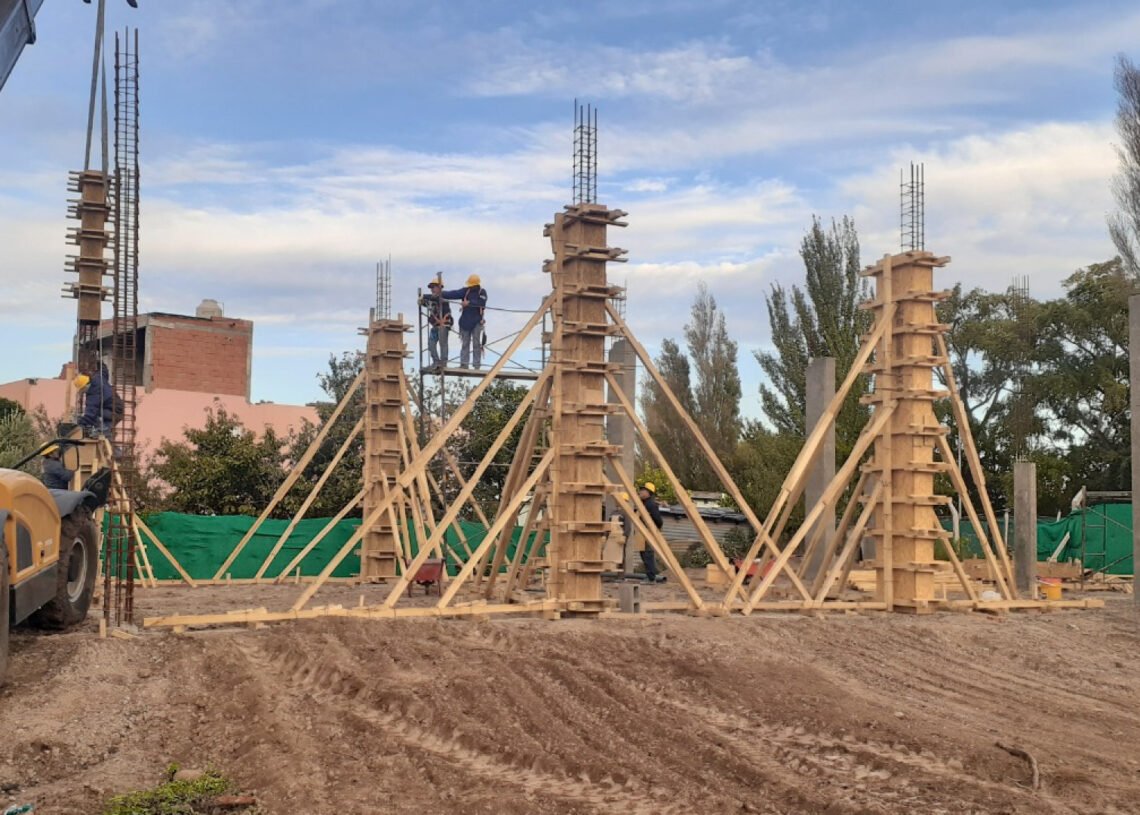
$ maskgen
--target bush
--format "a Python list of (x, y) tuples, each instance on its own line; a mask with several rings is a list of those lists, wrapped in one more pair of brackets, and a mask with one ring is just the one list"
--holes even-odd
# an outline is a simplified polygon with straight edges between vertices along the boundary
[(233, 791), (234, 785), (230, 780), (214, 770), (207, 770), (199, 777), (192, 780), (173, 780), (179, 766), (171, 765), (167, 770), (167, 781), (152, 790), (142, 790), (115, 796), (108, 802), (103, 815), (193, 815), (212, 811), (211, 803), (216, 797)]
[[(754, 540), (754, 536), (749, 525), (741, 525), (729, 530), (720, 544), (722, 550), (729, 561), (735, 558), (742, 558), (746, 555)], [(702, 542), (696, 542), (689, 547), (681, 558), (681, 565), (685, 568), (703, 568), (712, 562), (712, 558)]]

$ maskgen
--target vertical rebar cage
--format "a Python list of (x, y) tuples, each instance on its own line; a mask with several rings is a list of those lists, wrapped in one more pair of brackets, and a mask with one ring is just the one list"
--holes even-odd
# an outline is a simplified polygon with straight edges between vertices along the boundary
[(573, 190), (573, 200), (575, 204), (596, 203), (597, 199), (597, 109), (590, 105), (581, 105), (575, 100), (575, 117), (572, 178)]
[(138, 481), (135, 444), (136, 430), (136, 389), (138, 378), (138, 347), (139, 146), (139, 31), (128, 29), (115, 37), (114, 173), (112, 186), (114, 222), (113, 278), (110, 375), (118, 409), (112, 432), (114, 465), (121, 479), (121, 497), (110, 506), (105, 547), (105, 579), (104, 616), (108, 623), (119, 625), (132, 622), (135, 567), (134, 511), (129, 496), (135, 494)]
[(906, 171), (900, 170), (900, 243), (902, 252), (924, 250), (925, 237), (924, 164), (911, 162), (909, 170), (909, 179), (905, 176)]

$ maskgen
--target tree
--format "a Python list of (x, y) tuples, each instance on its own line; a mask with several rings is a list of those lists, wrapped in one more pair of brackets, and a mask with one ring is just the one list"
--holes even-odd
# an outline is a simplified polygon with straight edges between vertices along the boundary
[[(486, 456), (497, 437), (528, 393), (528, 388), (515, 385), (503, 380), (496, 380), (477, 398), (468, 414), (460, 424), (452, 449), (458, 460), (465, 479), (469, 479), (479, 464)], [(526, 412), (483, 474), (474, 490), (474, 495), (489, 517), (497, 509), (505, 482), (521, 435), (531, 412), (529, 407)]]
[[(737, 344), (729, 338), (724, 314), (719, 311), (714, 297), (702, 282), (693, 303), (690, 322), (684, 327), (688, 356), (670, 339), (663, 340), (661, 353), (656, 360), (657, 367), (677, 400), (698, 426), (721, 461), (730, 461), (735, 452), (741, 429), (740, 410), (741, 387), (737, 361)], [(650, 377), (643, 384), (641, 403), (648, 430), (685, 489), (718, 489), (720, 484), (693, 436), (679, 419), (661, 387)]]
[[(871, 326), (872, 315), (858, 306), (870, 296), (868, 286), (860, 277), (859, 242), (854, 222), (846, 217), (826, 231), (819, 218), (814, 216), (811, 228), (802, 240), (800, 252), (806, 271), (805, 289), (792, 285), (790, 292), (776, 283), (766, 298), (774, 352), (756, 352), (755, 357), (769, 381), (760, 388), (762, 410), (775, 431), (803, 438), (805, 434), (806, 375), (809, 359), (827, 356), (835, 357), (837, 377), (845, 377), (858, 352), (864, 335)], [(842, 460), (851, 449), (868, 416), (868, 409), (859, 402), (867, 387), (866, 377), (860, 376), (844, 403), (836, 422), (837, 453)]]
[[(964, 293), (960, 284), (953, 288), (949, 297), (937, 306), (938, 320), (949, 326), (946, 340), (951, 366), (967, 416), (979, 458), (985, 471), (995, 475), (987, 479), (987, 493), (996, 506), (1004, 505), (1012, 487), (1012, 465), (1016, 456), (1030, 453), (1034, 438), (1040, 432), (1040, 418), (1025, 390), (1025, 383), (1029, 382), (1037, 338), (1036, 322), (1042, 305), (1012, 288), (1002, 293), (984, 292), (979, 287)], [(960, 443), (960, 430), (947, 402), (936, 402), (935, 408), (939, 418), (951, 428), (950, 445), (956, 451)], [(969, 466), (963, 466), (963, 473), (976, 507), (979, 496)], [(939, 479), (939, 488), (950, 492), (949, 479)], [(946, 385), (944, 373), (936, 368), (936, 375), (942, 385)]]
[(1119, 208), (1108, 220), (1110, 234), (1126, 270), (1134, 276), (1140, 274), (1140, 70), (1126, 57), (1122, 55), (1116, 60), (1115, 85), (1119, 95), (1116, 124), (1122, 143), (1116, 148), (1120, 163), (1120, 172), (1113, 182), (1113, 192)]
[[(40, 442), (31, 418), (17, 405), (17, 410), (5, 411), (0, 407), (0, 467), (9, 468), (33, 451)], [(32, 462), (25, 468), (30, 472), (36, 472)]]
[[(690, 432), (679, 420), (663, 389), (650, 377), (646, 377), (642, 385), (641, 405), (647, 430), (671, 468), (685, 486), (690, 487), (696, 472), (700, 451)], [(691, 370), (689, 360), (673, 339), (663, 339), (659, 356), (654, 361), (663, 379), (684, 410), (695, 419), (697, 414), (691, 386)], [(650, 467), (650, 458), (645, 451), (641, 451), (641, 470)]]
[(1125, 490), (1130, 485), (1130, 437), (1128, 327), (1128, 297), (1140, 286), (1140, 274), (1127, 271), (1125, 263), (1120, 257), (1079, 270), (1065, 280), (1066, 296), (1044, 304), (1038, 322), (1040, 337), (1036, 352), (1036, 371), (1027, 394), (1042, 410), (1045, 449), (1064, 456), (1068, 460), (1070, 494), (1083, 485), (1094, 490)]
[[(702, 282), (692, 308), (691, 322), (685, 326), (685, 336), (696, 373), (696, 381), (693, 385), (693, 399), (698, 425), (718, 457), (723, 461), (735, 453), (741, 430), (740, 403), (742, 393), (737, 361), (737, 343), (729, 338), (724, 314), (718, 311), (716, 301)], [(699, 466), (694, 474), (693, 487), (715, 488), (720, 483), (702, 455), (697, 459)]]
[(13, 414), (22, 416), (25, 412), (22, 406), (17, 402), (6, 398), (0, 397), (0, 419)]
[[(287, 457), (290, 462), (298, 461), (344, 398), (363, 365), (363, 356), (354, 352), (344, 352), (340, 356), (330, 355), (328, 372), (317, 374), (317, 379), (329, 399), (315, 404), (320, 423), (316, 425), (306, 422), (290, 444)], [(326, 470), (364, 412), (363, 386), (356, 392), (315, 454), (310, 464), (283, 501), (283, 510), (290, 516), (294, 515)], [(307, 517), (330, 517), (336, 514), (358, 494), (362, 485), (364, 443), (361, 435), (350, 446), (307, 512)]]
[[(287, 444), (268, 426), (261, 438), (218, 404), (207, 411), (207, 420), (204, 428), (184, 430), (184, 441), (163, 440), (155, 453), (150, 474), (171, 487), (166, 499), (166, 507), (175, 511), (207, 515), (257, 515), (266, 507), (285, 475), (283, 447)], [(282, 510), (276, 514), (281, 517), (287, 514)]]

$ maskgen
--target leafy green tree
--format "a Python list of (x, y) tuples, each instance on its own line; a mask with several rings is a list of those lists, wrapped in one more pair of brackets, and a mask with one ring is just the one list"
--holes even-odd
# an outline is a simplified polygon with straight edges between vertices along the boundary
[[(1040, 428), (1040, 418), (1024, 386), (1031, 378), (1038, 332), (1036, 324), (1042, 305), (1011, 288), (1004, 292), (990, 293), (977, 288), (964, 293), (960, 284), (953, 288), (949, 297), (937, 306), (938, 320), (949, 326), (946, 337), (951, 366), (969, 421), (971, 434), (987, 477), (987, 489), (991, 502), (1000, 507), (1007, 504), (1012, 490), (1012, 465), (1016, 456), (1030, 453)], [(939, 418), (951, 428), (949, 441), (954, 451), (960, 447), (960, 429), (947, 402), (938, 402), (935, 406)], [(969, 467), (964, 460), (962, 470), (975, 505), (979, 496)], [(940, 477), (940, 491), (951, 492), (949, 478)], [(947, 384), (940, 368), (935, 371), (942, 386)]]
[[(699, 449), (689, 430), (680, 422), (664, 391), (655, 380), (647, 376), (643, 382), (640, 400), (647, 430), (671, 468), (683, 482), (692, 483), (698, 468)], [(659, 356), (654, 361), (663, 379), (686, 413), (695, 418), (697, 414), (691, 386), (691, 369), (689, 360), (673, 339), (663, 339)], [(639, 457), (642, 467), (650, 467), (651, 458), (646, 450), (640, 450)]]
[[(871, 324), (871, 314), (858, 306), (869, 297), (869, 287), (860, 277), (859, 241), (854, 223), (848, 216), (826, 230), (817, 216), (801, 243), (800, 253), (805, 265), (805, 288), (793, 285), (789, 291), (776, 283), (766, 299), (774, 351), (754, 353), (769, 382), (760, 388), (762, 410), (775, 431), (801, 438), (805, 436), (806, 372), (811, 358), (835, 357), (837, 378), (845, 377)], [(842, 460), (852, 448), (868, 416), (868, 408), (860, 404), (860, 398), (867, 390), (866, 377), (860, 376), (841, 408), (836, 425), (837, 456)]]
[(1047, 450), (1065, 457), (1069, 466), (1067, 487), (1070, 495), (1083, 485), (1093, 490), (1122, 490), (1130, 488), (1130, 436), (1128, 326), (1128, 296), (1140, 287), (1140, 276), (1127, 270), (1121, 257), (1078, 270), (1065, 281), (1066, 296), (1045, 304), (1038, 319), (1039, 340), (1036, 351), (1036, 372), (1029, 382), (1029, 395), (1042, 411), (1044, 444)]
[(6, 398), (0, 397), (0, 418), (8, 416), (13, 414), (22, 416), (25, 412), (22, 406), (17, 402)]
[[(696, 410), (695, 419), (719, 459), (726, 462), (734, 454), (741, 432), (740, 403), (742, 392), (737, 360), (737, 343), (729, 338), (724, 314), (718, 310), (716, 302), (705, 284), (701, 283), (693, 305), (691, 321), (684, 328), (689, 351), (696, 373), (692, 400)], [(703, 456), (699, 456), (691, 488), (718, 488), (719, 481)]]
[[(0, 406), (0, 467), (10, 468), (34, 450), (40, 442), (31, 418), (16, 404), (17, 410), (5, 411)], [(37, 464), (31, 462), (23, 468), (29, 472), (36, 472)]]
[[(737, 343), (729, 338), (725, 318), (706, 286), (702, 283), (693, 302), (690, 321), (684, 328), (688, 352), (687, 356), (672, 339), (664, 340), (656, 365), (680, 404), (693, 419), (721, 461), (732, 461), (741, 430), (740, 407), (741, 387), (737, 361)], [(653, 379), (647, 377), (643, 384), (641, 405), (649, 432), (672, 468), (686, 489), (718, 489), (719, 482), (696, 441), (677, 415), (662, 389)]]
[[(328, 399), (314, 404), (320, 421), (318, 425), (306, 422), (289, 445), (287, 462), (298, 461), (344, 398), (363, 365), (363, 356), (354, 352), (344, 352), (340, 356), (330, 355), (328, 370), (316, 376)], [(363, 386), (355, 393), (315, 454), (311, 462), (283, 502), (283, 511), (291, 517), (297, 511), (328, 467), (364, 412)], [(307, 512), (307, 517), (330, 517), (336, 514), (358, 494), (362, 485), (364, 443), (362, 434), (350, 446)], [(358, 509), (349, 515), (359, 515)]]
[(1140, 70), (1124, 55), (1118, 58), (1115, 73), (1115, 85), (1119, 95), (1116, 123), (1121, 142), (1117, 149), (1121, 169), (1113, 184), (1113, 190), (1119, 209), (1109, 217), (1110, 234), (1126, 270), (1133, 275), (1140, 274)]
[[(184, 430), (182, 441), (164, 440), (155, 452), (150, 474), (170, 487), (165, 508), (181, 512), (206, 515), (258, 515), (269, 502), (285, 475), (284, 452), (287, 442), (267, 426), (261, 438), (218, 404), (207, 411), (207, 421), (203, 428)], [(278, 516), (289, 514), (282, 509)]]
[[(475, 401), (470, 412), (461, 423), (456, 435), (452, 449), (459, 462), (465, 479), (469, 479), (479, 464), (486, 456), (497, 437), (528, 393), (528, 388), (515, 385), (503, 380), (496, 380)], [(474, 496), (490, 517), (497, 508), (508, 473), (523, 429), (529, 417), (531, 408), (530, 407), (497, 453), (475, 488)]]

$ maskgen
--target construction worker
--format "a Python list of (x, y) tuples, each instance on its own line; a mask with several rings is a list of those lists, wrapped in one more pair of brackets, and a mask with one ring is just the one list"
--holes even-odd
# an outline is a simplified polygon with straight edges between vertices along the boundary
[(429, 329), (429, 350), (432, 368), (446, 367), (448, 358), (448, 340), (453, 320), (449, 303), (442, 296), (442, 279), (438, 277), (427, 285), (430, 293), (421, 297), (421, 305), (427, 309)]
[[(608, 537), (603, 549), (604, 560), (620, 560), (618, 571), (624, 576), (625, 568), (625, 553), (632, 529), (632, 525), (625, 507), (625, 502), (629, 501), (629, 493), (622, 492), (616, 508), (609, 518), (610, 530)], [(607, 551), (612, 557), (606, 556)]]
[(54, 444), (40, 452), (43, 458), (42, 467), (42, 482), (49, 489), (67, 490), (71, 488), (75, 472), (65, 467), (61, 459), (61, 451), (59, 445)]
[(485, 325), (484, 315), (487, 299), (487, 291), (481, 287), (481, 280), (478, 275), (473, 274), (468, 277), (464, 288), (455, 290), (442, 292), (442, 298), (461, 301), (461, 311), (458, 324), (461, 342), (460, 367), (467, 369), (473, 352), (473, 363), (476, 370), (480, 368)]
[[(639, 497), (646, 512), (658, 530), (663, 529), (663, 520), (655, 497), (656, 489), (654, 482), (647, 482), (639, 488)], [(659, 580), (655, 559), (655, 552), (647, 539), (643, 545), (640, 554), (645, 569), (647, 582), (654, 583)]]
[(104, 435), (110, 431), (118, 417), (122, 414), (121, 401), (115, 394), (110, 381), (106, 365), (100, 365), (100, 370), (93, 381), (87, 374), (80, 374), (73, 381), (74, 387), (84, 394), (84, 410), (77, 423), (82, 427), (87, 435)]

